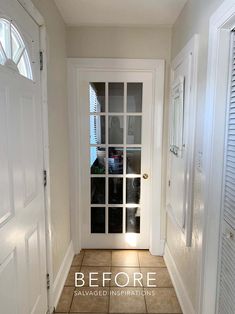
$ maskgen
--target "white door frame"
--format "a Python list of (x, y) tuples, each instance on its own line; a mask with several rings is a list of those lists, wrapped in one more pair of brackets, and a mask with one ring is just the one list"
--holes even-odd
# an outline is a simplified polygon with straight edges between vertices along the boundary
[(79, 134), (82, 134), (79, 121), (80, 117), (78, 101), (78, 96), (79, 90), (78, 79), (79, 71), (86, 70), (92, 70), (113, 71), (117, 70), (124, 71), (138, 71), (151, 72), (153, 75), (153, 84), (154, 88), (153, 95), (154, 102), (152, 107), (154, 113), (151, 122), (153, 127), (151, 161), (152, 183), (152, 198), (150, 204), (150, 252), (154, 255), (163, 255), (164, 245), (164, 241), (161, 237), (161, 213), (162, 173), (162, 140), (163, 118), (164, 86), (164, 60), (128, 59), (96, 59), (68, 58), (68, 89), (70, 138), (70, 154), (71, 192), (70, 196), (71, 200), (71, 217), (72, 239), (74, 245), (75, 253), (78, 253), (81, 249), (81, 235), (82, 213), (79, 195), (81, 195), (81, 189), (82, 179), (79, 175), (82, 164), (79, 152), (82, 149)]
[(49, 153), (49, 137), (48, 122), (48, 118), (47, 77), (47, 31), (44, 18), (39, 11), (34, 5), (31, 0), (16, 0), (23, 6), (26, 11), (34, 20), (38, 24), (40, 31), (40, 49), (43, 54), (43, 68), (41, 72), (41, 87), (42, 115), (43, 141), (44, 169), (47, 173), (47, 185), (44, 190), (45, 196), (44, 195), (45, 203), (45, 224), (46, 236), (45, 234), (46, 242), (46, 248), (47, 270), (47, 274), (49, 274), (50, 282), (50, 288), (48, 291), (48, 301), (47, 299), (49, 313), (53, 313), (55, 301), (56, 302), (52, 287), (52, 283), (54, 282), (53, 273), (52, 245), (51, 220), (50, 181)]
[(200, 305), (199, 314), (216, 314), (218, 272), (220, 238), (221, 202), (222, 194), (224, 151), (225, 130), (226, 116), (228, 84), (229, 73), (230, 31), (235, 25), (235, 4), (233, 0), (226, 0), (217, 10), (210, 19), (209, 40), (208, 69), (207, 78), (207, 92), (205, 108), (204, 139), (204, 159), (205, 181), (204, 185), (205, 215), (203, 235), (203, 247), (202, 256), (203, 260), (201, 278), (201, 288)]

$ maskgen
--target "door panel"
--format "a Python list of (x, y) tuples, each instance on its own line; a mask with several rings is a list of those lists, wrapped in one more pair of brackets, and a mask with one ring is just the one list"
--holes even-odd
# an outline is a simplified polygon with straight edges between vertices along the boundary
[[(81, 127), (83, 131), (82, 142), (84, 149), (81, 153), (83, 157), (82, 165), (84, 165), (82, 175), (84, 179), (82, 190), (83, 218), (82, 247), (87, 248), (149, 248), (149, 210), (148, 201), (150, 197), (150, 183), (151, 179), (150, 170), (151, 119), (152, 87), (152, 75), (148, 73), (99, 72), (85, 71), (81, 74), (80, 87), (80, 103), (82, 103), (81, 113), (84, 123)], [(145, 173), (150, 174), (149, 179), (145, 180), (141, 177)]]
[(0, 312), (6, 314), (42, 314), (47, 312), (46, 263), (45, 217), (43, 174), (43, 151), (42, 132), (40, 72), (39, 59), (39, 28), (16, 0), (2, 0), (0, 7), (0, 17), (2, 15), (16, 27), (23, 39), (27, 50), (31, 66), (29, 73), (32, 72), (33, 80), (23, 76), (28, 71), (18, 73), (17, 67), (8, 67), (9, 62), (0, 64), (0, 169), (1, 173), (0, 182)]

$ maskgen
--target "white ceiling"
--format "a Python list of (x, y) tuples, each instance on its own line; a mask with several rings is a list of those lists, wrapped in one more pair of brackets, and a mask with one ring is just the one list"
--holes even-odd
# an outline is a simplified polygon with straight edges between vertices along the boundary
[(107, 26), (145, 26), (168, 25), (173, 25), (181, 11), (187, 0), (55, 0), (56, 3), (67, 25), (79, 26), (84, 25)]

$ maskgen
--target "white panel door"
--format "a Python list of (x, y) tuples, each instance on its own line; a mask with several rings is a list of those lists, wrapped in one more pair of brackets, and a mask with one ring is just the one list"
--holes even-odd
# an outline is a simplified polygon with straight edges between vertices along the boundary
[[(190, 89), (192, 73), (192, 55), (188, 54), (185, 58), (183, 62), (172, 72), (172, 83), (177, 82), (179, 78), (183, 79), (184, 83), (184, 93), (183, 97), (184, 101), (183, 116), (183, 147), (182, 152), (178, 155), (170, 152), (169, 159), (169, 179), (170, 179), (168, 191), (168, 209), (181, 229), (184, 230), (186, 221), (187, 194), (188, 182), (189, 179), (187, 174), (188, 168), (188, 156), (190, 151), (190, 147), (192, 140), (190, 136), (190, 131), (191, 125), (189, 124), (191, 112), (192, 111), (190, 97)], [(170, 109), (171, 111), (171, 115), (173, 115), (173, 102)], [(172, 121), (170, 126), (172, 128)], [(172, 129), (170, 133), (173, 133)]]
[(82, 176), (83, 180), (81, 197), (83, 210), (82, 223), (82, 248), (137, 248), (141, 249), (149, 248), (149, 212), (150, 214), (149, 203), (151, 196), (151, 138), (152, 134), (151, 119), (151, 111), (153, 100), (153, 80), (152, 73), (115, 71), (85, 71), (80, 73), (79, 90), (79, 103), (81, 104), (80, 113), (82, 117), (82, 123), (81, 127), (82, 133), (81, 139), (82, 143)]
[(44, 314), (47, 310), (46, 265), (45, 227), (43, 172), (42, 114), (40, 91), (39, 41), (39, 28), (16, 0), (1, 0), (0, 5), (0, 116), (0, 189), (0, 312), (6, 314)]

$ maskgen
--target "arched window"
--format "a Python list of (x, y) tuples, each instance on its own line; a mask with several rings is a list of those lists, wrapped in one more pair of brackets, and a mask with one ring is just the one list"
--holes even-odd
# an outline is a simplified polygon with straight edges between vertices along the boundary
[(4, 18), (0, 18), (0, 64), (8, 67), (18, 72), (23, 76), (27, 78), (32, 80), (33, 78), (31, 65), (28, 52), (27, 51), (26, 46), (22, 37), (19, 32), (16, 28), (12, 23), (12, 22)]

